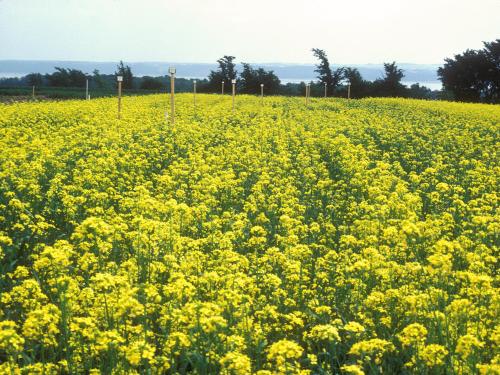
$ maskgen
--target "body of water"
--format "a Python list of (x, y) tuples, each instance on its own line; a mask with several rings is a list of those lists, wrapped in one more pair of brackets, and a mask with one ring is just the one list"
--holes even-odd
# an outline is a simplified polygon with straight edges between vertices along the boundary
[[(402, 81), (402, 83), (408, 87), (415, 83), (419, 83), (421, 86), (425, 86), (432, 90), (441, 90), (442, 86), (441, 82), (437, 81), (419, 81), (421, 82), (413, 81)], [(280, 78), (282, 84), (293, 83), (308, 82), (317, 80), (313, 77), (303, 78)], [(24, 73), (0, 72), (0, 78), (20, 78), (30, 73)], [(197, 79), (203, 79), (207, 77), (196, 76), (198, 77), (192, 76), (184, 76), (179, 75), (178, 78)]]
[[(404, 81), (403, 79), (402, 84), (403, 84), (408, 87), (416, 83), (420, 83), (420, 86), (425, 86), (430, 89), (433, 90), (441, 90), (442, 88), (442, 83), (439, 81), (419, 81), (421, 82), (413, 81)], [(283, 84), (292, 83), (296, 83), (305, 82), (316, 81), (316, 79), (314, 78), (289, 79), (284, 78), (286, 79), (281, 79), (281, 83)]]
[(439, 81), (424, 82), (406, 81), (402, 81), (403, 84), (409, 87), (413, 84), (418, 83), (421, 85), (419, 86), (425, 86), (430, 89), (433, 90), (441, 90), (442, 88), (442, 83)]
[(16, 73), (4, 72), (0, 72), (0, 78), (20, 78), (28, 74), (30, 73), (24, 73), (26, 74), (20, 73)]

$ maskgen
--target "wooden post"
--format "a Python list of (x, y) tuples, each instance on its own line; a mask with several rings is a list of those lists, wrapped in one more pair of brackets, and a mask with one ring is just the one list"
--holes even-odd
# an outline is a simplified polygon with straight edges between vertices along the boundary
[(232, 109), (234, 112), (235, 108), (235, 101), (236, 83), (236, 79), (232, 79)]
[(170, 105), (171, 109), (170, 120), (171, 124), (175, 124), (175, 97), (174, 99), (175, 93), (175, 75), (176, 71), (175, 67), (170, 67), (169, 70), (171, 80), (170, 97)]
[(224, 94), (224, 87), (225, 81), (222, 81), (222, 91), (221, 92), (223, 96)]
[(310, 104), (309, 103), (310, 89), (310, 84), (306, 84), (306, 105)]
[(193, 93), (194, 107), (194, 111), (196, 115), (196, 86), (197, 82), (195, 79), (193, 82)]
[(261, 90), (261, 105), (263, 105), (264, 88), (264, 84), (260, 84)]
[(324, 97), (327, 98), (327, 84), (325, 81), (324, 86), (325, 86), (324, 93)]
[(117, 76), (118, 86), (118, 119), (121, 119), (121, 101), (122, 89), (122, 85), (123, 77), (121, 76)]
[(32, 88), (32, 98), (34, 101), (35, 97), (35, 85), (33, 85)]
[(89, 88), (89, 83), (87, 78), (86, 81), (86, 92), (85, 97), (86, 95), (86, 100), (89, 100), (89, 96), (88, 92)]
[(351, 83), (349, 83), (348, 86), (348, 99), (350, 99), (351, 87)]

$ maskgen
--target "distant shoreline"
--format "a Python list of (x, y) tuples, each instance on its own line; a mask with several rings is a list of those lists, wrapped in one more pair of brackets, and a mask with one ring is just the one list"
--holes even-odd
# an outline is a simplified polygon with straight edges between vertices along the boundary
[[(48, 74), (53, 72), (55, 66), (81, 70), (90, 75), (96, 68), (102, 74), (113, 74), (116, 69), (117, 62), (56, 61), (16, 60), (0, 60), (0, 78), (22, 77), (30, 73)], [(145, 76), (166, 76), (169, 65), (175, 65), (177, 69), (177, 76), (181, 78), (192, 78), (199, 79), (208, 77), (210, 71), (217, 69), (217, 63), (180, 63), (158, 62), (130, 62), (133, 74), (138, 77)], [(313, 64), (256, 63), (250, 65), (261, 67), (267, 70), (273, 70), (283, 83), (296, 83), (313, 81), (317, 79)], [(433, 64), (422, 64), (398, 63), (398, 67), (404, 70), (405, 76), (402, 81), (406, 86), (417, 82), (435, 90), (441, 89), (441, 83), (438, 79), (436, 70), (439, 65)], [(350, 65), (340, 65), (357, 68), (365, 80), (372, 81), (383, 76), (383, 64), (354, 64)], [(241, 65), (237, 63), (237, 69), (241, 72)], [(334, 64), (334, 68), (340, 66)]]

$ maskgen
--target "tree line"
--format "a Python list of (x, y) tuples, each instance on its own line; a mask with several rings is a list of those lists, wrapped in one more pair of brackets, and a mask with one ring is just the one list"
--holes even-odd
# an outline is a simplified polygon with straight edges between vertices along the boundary
[[(326, 52), (318, 48), (312, 48), (312, 54), (317, 60), (316, 69), (317, 81), (282, 84), (279, 78), (273, 71), (253, 66), (249, 63), (242, 63), (242, 72), (237, 71), (234, 56), (226, 55), (217, 60), (217, 69), (210, 72), (207, 79), (198, 80), (198, 91), (208, 93), (221, 92), (223, 86), (226, 93), (231, 93), (232, 80), (236, 80), (238, 93), (253, 94), (260, 94), (260, 84), (264, 85), (266, 95), (304, 95), (306, 83), (311, 85), (311, 96), (323, 96), (326, 88), (326, 96), (347, 97), (348, 86), (351, 98), (376, 97), (400, 97), (457, 100), (462, 101), (500, 103), (500, 38), (492, 42), (485, 42), (483, 50), (468, 50), (445, 60), (444, 66), (438, 69), (437, 74), (443, 85), (442, 91), (433, 91), (417, 83), (409, 87), (403, 86), (404, 71), (397, 66), (396, 62), (384, 62), (384, 75), (373, 81), (365, 80), (357, 68), (349, 67), (332, 68)], [(79, 70), (56, 67), (52, 74), (44, 74), (33, 73), (21, 78), (8, 78), (0, 79), (0, 86), (15, 86), (84, 87), (88, 79), (90, 88), (109, 89), (116, 87), (116, 76), (123, 76), (123, 89), (137, 89), (159, 91), (167, 90), (170, 84), (170, 76), (153, 77), (149, 76), (137, 77), (133, 75), (131, 68), (120, 61), (114, 74), (101, 74), (98, 70), (94, 70), (92, 75), (88, 75)], [(176, 91), (181, 92), (188, 92), (192, 90), (194, 79), (176, 78)]]
[(453, 99), (462, 101), (475, 102), (500, 103), (500, 38), (490, 42), (483, 42), (484, 48), (477, 50), (467, 49), (464, 53), (455, 55), (453, 58), (447, 58), (443, 67), (439, 68), (437, 73), (445, 89), (452, 93)]
[[(31, 86), (42, 87), (65, 88), (84, 88), (88, 79), (89, 89), (108, 90), (117, 88), (117, 76), (123, 76), (122, 89), (127, 90), (138, 89), (159, 92), (166, 91), (170, 83), (170, 77), (165, 75), (158, 77), (144, 76), (140, 77), (134, 76), (131, 67), (120, 61), (114, 74), (102, 74), (96, 69), (91, 74), (87, 74), (80, 70), (55, 67), (53, 73), (49, 74), (31, 73), (23, 77), (17, 78), (4, 78), (0, 79), (0, 87), (8, 87)], [(187, 92), (192, 90), (192, 79), (176, 78), (176, 89), (180, 92)], [(208, 80), (199, 80), (202, 83)]]
[(398, 68), (395, 62), (389, 63), (384, 63), (384, 76), (372, 82), (364, 80), (358, 69), (347, 67), (332, 69), (325, 51), (315, 48), (311, 51), (319, 61), (315, 70), (318, 74), (318, 82), (327, 87), (327, 93), (333, 96), (345, 96), (345, 84), (350, 85), (351, 97), (355, 98), (384, 96), (391, 97), (431, 98), (473, 102), (500, 103), (500, 38), (494, 41), (483, 43), (484, 48), (477, 50), (468, 49), (464, 53), (456, 55), (452, 58), (446, 58), (444, 66), (438, 69), (437, 74), (443, 85), (443, 89), (437, 93), (417, 83), (408, 88), (400, 82), (404, 76), (403, 70)]
[(230, 93), (232, 80), (235, 78), (239, 93), (260, 94), (260, 84), (264, 84), (266, 94), (277, 95), (304, 95), (306, 83), (311, 85), (311, 96), (323, 96), (326, 88), (326, 96), (346, 97), (347, 91), (347, 86), (350, 85), (351, 98), (359, 98), (373, 96), (392, 96), (422, 98), (434, 98), (438, 95), (426, 87), (415, 84), (408, 88), (400, 82), (404, 76), (403, 71), (397, 67), (395, 62), (384, 64), (384, 76), (372, 82), (364, 79), (358, 69), (349, 67), (332, 69), (325, 51), (314, 47), (311, 52), (318, 60), (315, 71), (318, 75), (316, 81), (296, 83), (281, 84), (280, 79), (271, 71), (267, 71), (262, 68), (254, 68), (248, 63), (242, 63), (243, 69), (241, 73), (236, 72), (235, 56), (224, 56), (217, 61), (218, 69), (210, 72), (206, 86), (201, 89), (208, 92), (220, 91), (223, 81), (225, 91)]
[[(431, 90), (421, 86), (415, 85), (408, 89), (400, 83), (403, 73), (394, 63), (385, 65), (385, 76), (373, 82), (364, 80), (357, 68), (339, 68), (332, 72), (325, 51), (313, 49), (313, 53), (319, 60), (316, 70), (319, 80), (306, 83), (311, 85), (311, 95), (316, 96), (324, 96), (324, 83), (327, 83), (327, 96), (345, 97), (347, 93), (347, 82), (351, 82), (351, 97), (356, 98), (371, 96), (401, 96), (430, 99), (437, 97)], [(90, 75), (86, 74), (80, 70), (56, 67), (53, 73), (44, 75), (37, 73), (33, 73), (21, 78), (8, 78), (0, 79), (0, 86), (70, 87), (75, 88), (84, 88), (88, 79), (90, 89), (96, 89), (103, 90), (116, 88), (116, 76), (123, 76), (122, 86), (124, 90), (138, 89), (159, 92), (168, 90), (170, 83), (170, 76), (153, 77), (149, 76), (137, 77), (133, 75), (131, 68), (120, 61), (114, 74), (101, 74), (97, 69)], [(225, 93), (231, 93), (232, 79), (236, 80), (237, 92), (247, 94), (260, 94), (260, 84), (264, 85), (266, 95), (278, 95), (297, 96), (304, 95), (306, 82), (282, 84), (278, 76), (271, 70), (266, 70), (261, 67), (254, 67), (249, 63), (242, 63), (242, 71), (238, 72), (236, 68), (235, 57), (227, 55), (217, 60), (218, 68), (210, 72), (207, 79), (197, 79), (197, 88), (200, 93), (220, 93), (223, 85)], [(193, 88), (193, 79), (176, 78), (176, 92), (190, 92)]]

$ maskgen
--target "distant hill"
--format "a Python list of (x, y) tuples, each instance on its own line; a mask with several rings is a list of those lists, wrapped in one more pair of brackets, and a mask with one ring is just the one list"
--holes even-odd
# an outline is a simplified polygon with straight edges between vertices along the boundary
[[(0, 60), (0, 77), (12, 77), (25, 75), (32, 72), (45, 74), (54, 72), (54, 66), (78, 69), (90, 74), (95, 68), (104, 74), (112, 74), (116, 69), (117, 62), (64, 61), (12, 60)], [(182, 63), (160, 62), (128, 62), (135, 76), (159, 76), (166, 75), (169, 66), (176, 66), (178, 77), (191, 78), (202, 78), (207, 77), (210, 71), (217, 68), (216, 63)], [(268, 70), (273, 70), (284, 83), (316, 80), (313, 64), (256, 63), (251, 65), (263, 67)], [(432, 88), (436, 88), (441, 85), (437, 78), (436, 71), (439, 65), (425, 64), (409, 64), (401, 63), (397, 65), (405, 72), (404, 82), (409, 83), (418, 82), (426, 84)], [(375, 80), (383, 75), (383, 64), (354, 64), (349, 66), (358, 68), (365, 79), (370, 80)]]

